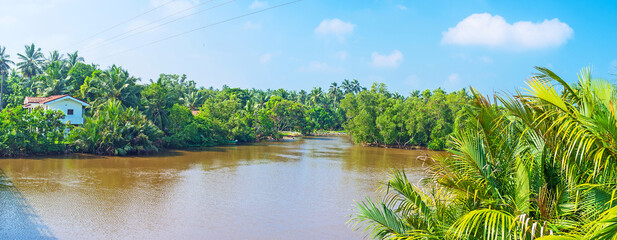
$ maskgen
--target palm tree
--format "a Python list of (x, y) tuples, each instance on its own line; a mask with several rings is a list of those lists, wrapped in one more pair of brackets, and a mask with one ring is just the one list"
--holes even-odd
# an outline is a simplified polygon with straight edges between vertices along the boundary
[(67, 94), (72, 91), (73, 87), (70, 83), (70, 77), (64, 74), (65, 70), (65, 66), (62, 62), (58, 61), (53, 61), (49, 63), (49, 64), (45, 72), (37, 77), (34, 83), (34, 87), (38, 96), (43, 96), (58, 95)]
[(72, 53), (67, 53), (67, 61), (66, 59), (67, 64), (69, 67), (70, 68), (74, 67), (78, 62), (84, 62), (84, 58), (79, 56), (78, 53), (78, 51), (75, 51), (75, 52), (71, 54)]
[(25, 45), (25, 55), (18, 52), (18, 58), (22, 61), (17, 64), (17, 68), (21, 70), (25, 77), (30, 78), (40, 73), (41, 73), (41, 65), (44, 61), (44, 56), (40, 48), (36, 48), (34, 44), (29, 45)]
[(342, 89), (344, 90), (344, 94), (354, 93), (353, 92), (353, 88), (351, 83), (348, 79), (344, 79), (344, 80), (341, 85)]
[[(384, 202), (367, 200), (358, 204), (358, 209), (353, 221), (367, 224), (372, 237), (379, 239), (395, 238), (410, 239), (533, 239), (544, 236), (544, 239), (613, 239), (617, 231), (617, 149), (617, 122), (616, 113), (617, 89), (606, 80), (591, 77), (591, 73), (586, 69), (581, 72), (578, 85), (570, 85), (548, 69), (536, 68), (541, 72), (528, 82), (528, 93), (514, 96), (497, 96), (500, 106), (493, 104), (471, 88), (474, 100), (467, 110), (470, 121), (465, 130), (455, 133), (450, 142), (450, 155), (446, 157), (435, 157), (430, 170), (431, 175), (423, 181), (426, 190), (415, 187), (404, 178), (404, 173), (395, 173), (389, 183)], [(550, 82), (556, 82), (563, 91), (557, 91)]]
[(298, 93), (297, 97), (297, 101), (301, 103), (302, 104), (306, 104), (308, 97), (308, 95), (306, 91), (304, 90), (300, 90)]
[(261, 91), (257, 92), (255, 92), (252, 96), (252, 101), (255, 105), (256, 110), (257, 109), (261, 109), (264, 108), (265, 104), (269, 101), (272, 95), (266, 94), (265, 92)]
[(337, 109), (339, 104), (342, 93), (337, 83), (336, 82), (332, 82), (330, 86), (328, 95), (332, 100), (332, 104), (333, 104), (332, 108), (335, 109)]
[(323, 101), (323, 91), (321, 87), (314, 87), (311, 91), (309, 95), (309, 101), (310, 101), (312, 106), (316, 106), (320, 105)]
[(357, 79), (353, 79), (353, 81), (351, 83), (351, 91), (354, 93), (359, 93), (361, 91), (366, 90), (366, 89), (362, 87)]
[(99, 73), (92, 77), (87, 79), (81, 87), (81, 96), (85, 98), (89, 101), (93, 102), (93, 106), (97, 106), (106, 102), (110, 99), (115, 99), (120, 101), (125, 107), (135, 107), (139, 105), (140, 101), (139, 89), (136, 84), (137, 78), (132, 77), (127, 71), (120, 67), (114, 65), (109, 69)]
[(64, 55), (65, 54), (60, 54), (57, 50), (53, 50), (55, 51), (49, 52), (49, 58), (47, 59), (49, 63), (50, 62), (57, 61), (61, 62), (65, 60)]
[(420, 97), (420, 91), (418, 90), (413, 90), (410, 94), (411, 97), (418, 98)]
[(200, 91), (194, 91), (184, 95), (180, 100), (185, 104), (183, 105), (189, 108), (189, 109), (193, 111), (197, 109), (203, 101), (204, 100), (203, 96)]
[(13, 61), (9, 59), (10, 55), (6, 54), (5, 51), (5, 47), (1, 46), (0, 47), (0, 112), (3, 108), (3, 92), (4, 82), (9, 70), (10, 70), (10, 65), (14, 65)]

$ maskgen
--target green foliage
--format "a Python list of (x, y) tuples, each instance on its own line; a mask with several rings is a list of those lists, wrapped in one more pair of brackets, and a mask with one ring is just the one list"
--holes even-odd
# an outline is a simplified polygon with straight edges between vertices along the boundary
[(167, 134), (163, 139), (166, 147), (183, 149), (192, 147), (209, 146), (215, 145), (217, 142), (212, 137), (211, 128), (212, 130), (212, 123), (203, 118), (193, 116), (190, 109), (179, 104), (175, 104), (170, 111), (169, 120), (169, 126)]
[[(46, 97), (53, 95), (68, 94), (85, 101), (93, 105), (84, 111), (86, 117), (91, 120), (81, 128), (125, 131), (132, 126), (118, 126), (112, 129), (109, 122), (113, 119), (129, 118), (149, 129), (137, 115), (142, 115), (164, 133), (158, 137), (149, 136), (147, 140), (156, 144), (145, 143), (143, 150), (139, 147), (122, 149), (116, 146), (128, 138), (119, 132), (111, 133), (91, 132), (89, 137), (81, 130), (80, 134), (75, 133), (68, 143), (81, 151), (99, 154), (123, 154), (145, 152), (149, 151), (149, 145), (179, 148), (209, 146), (234, 142), (251, 142), (263, 139), (281, 139), (281, 130), (299, 131), (307, 135), (320, 130), (341, 130), (345, 120), (346, 111), (339, 106), (345, 94), (356, 94), (364, 89), (357, 80), (350, 81), (346, 80), (340, 84), (333, 82), (328, 88), (316, 87), (309, 92), (303, 90), (298, 92), (283, 89), (267, 90), (232, 88), (225, 86), (221, 89), (197, 87), (195, 81), (190, 80), (184, 75), (160, 74), (157, 80), (151, 80), (144, 84), (138, 84), (139, 78), (130, 75), (128, 71), (119, 66), (114, 65), (102, 71), (96, 64), (86, 64), (77, 52), (62, 54), (57, 51), (50, 51), (46, 57), (40, 49), (31, 44), (25, 47), (25, 52), (17, 55), (16, 65), (5, 52), (4, 47), (0, 48), (0, 108), (21, 106), (26, 96)], [(130, 117), (122, 115), (102, 113), (110, 101), (121, 106), (135, 116)], [(96, 119), (99, 115), (109, 117), (105, 121)], [(102, 146), (95, 146), (90, 143), (101, 141)], [(106, 134), (106, 139), (97, 139)], [(17, 68), (11, 69), (14, 64)]]
[[(397, 171), (386, 186), (394, 191), (386, 193), (386, 199), (399, 199), (393, 204), (375, 202), (369, 199), (359, 205), (353, 221), (368, 224), (367, 230), (375, 239), (537, 239), (614, 239), (617, 234), (617, 155), (615, 139), (617, 126), (613, 102), (617, 102), (617, 89), (606, 80), (593, 78), (587, 69), (582, 71), (577, 84), (570, 85), (546, 68), (537, 68), (541, 72), (528, 82), (529, 89), (526, 94), (519, 93), (515, 96), (497, 96), (500, 105), (491, 103), (472, 89), (473, 97), (467, 108), (459, 110), (466, 120), (456, 122), (450, 143), (449, 156), (435, 156), (430, 171), (431, 175), (423, 181), (424, 191), (412, 185)], [(441, 92), (426, 92), (411, 95), (443, 99)], [(447, 107), (447, 96), (445, 101), (436, 101), (435, 106)], [(563, 91), (558, 91), (550, 82), (556, 82)]]
[(44, 56), (42, 52), (41, 53), (41, 48), (36, 48), (34, 44), (29, 45), (25, 45), (25, 54), (18, 53), (18, 57), (21, 61), (17, 63), (17, 66), (21, 71), (25, 77), (30, 78), (42, 72), (41, 67), (44, 61)]
[(34, 85), (33, 85), (38, 96), (42, 96), (61, 95), (70, 93), (73, 89), (73, 86), (69, 80), (69, 78), (67, 75), (68, 70), (62, 62), (58, 61), (48, 62), (47, 69), (41, 74), (36, 76), (35, 79)]
[(221, 136), (221, 142), (224, 142), (232, 140), (237, 140), (240, 142), (252, 142), (255, 138), (255, 131), (252, 126), (253, 119), (249, 112), (245, 110), (242, 98), (238, 98), (237, 94), (244, 95), (242, 91), (228, 89), (207, 100), (202, 107), (199, 116), (210, 120), (215, 126), (214, 130), (216, 130), (215, 135)]
[(374, 145), (392, 145), (400, 147), (413, 146), (424, 146), (433, 150), (441, 150), (445, 148), (447, 140), (454, 129), (462, 126), (465, 121), (462, 108), (470, 100), (464, 89), (460, 91), (447, 94), (443, 90), (439, 89), (432, 91), (426, 90), (421, 96), (418, 92), (406, 98), (401, 97), (396, 93), (390, 93), (384, 84), (374, 84), (370, 90), (362, 91), (357, 94), (348, 94), (340, 105), (346, 111), (348, 120), (345, 124), (345, 129), (352, 137), (355, 142)]
[(0, 157), (63, 153), (66, 149), (64, 142), (65, 129), (69, 128), (60, 120), (65, 116), (60, 112), (38, 109), (34, 109), (31, 113), (19, 106), (14, 108), (7, 108), (0, 112)]
[(86, 117), (83, 125), (74, 128), (69, 135), (69, 141), (73, 143), (76, 151), (81, 152), (105, 155), (123, 155), (154, 152), (159, 151), (160, 142), (163, 132), (142, 114), (134, 108), (126, 108), (117, 100), (111, 99), (99, 106), (92, 117)]
[(300, 103), (284, 99), (277, 96), (275, 97), (271, 97), (264, 108), (259, 113), (257, 129), (262, 136), (268, 136), (277, 139), (283, 138), (279, 131), (289, 130), (287, 131), (302, 131), (304, 127), (309, 124), (307, 121), (304, 107)]
[(88, 65), (80, 62), (77, 62), (73, 64), (69, 62), (68, 66), (70, 66), (70, 70), (68, 71), (69, 83), (71, 87), (70, 95), (75, 96), (79, 96), (80, 92), (79, 93), (80, 88), (84, 83), (86, 78), (92, 75), (97, 69), (96, 65), (92, 64)]
[(123, 106), (137, 108), (140, 103), (140, 87), (136, 83), (138, 79), (129, 75), (128, 71), (114, 65), (105, 71), (98, 70), (93, 72), (91, 76), (87, 77), (84, 81), (84, 83), (80, 88), (80, 97), (89, 102), (93, 106), (98, 106), (104, 104), (109, 100), (115, 100), (120, 101)]

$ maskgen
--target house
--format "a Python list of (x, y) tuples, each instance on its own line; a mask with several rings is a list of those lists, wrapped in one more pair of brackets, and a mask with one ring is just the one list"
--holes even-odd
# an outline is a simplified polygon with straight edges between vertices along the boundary
[(23, 107), (31, 110), (35, 108), (40, 107), (46, 110), (57, 110), (62, 111), (65, 115), (62, 121), (65, 123), (69, 122), (69, 123), (74, 125), (83, 124), (83, 108), (90, 105), (84, 101), (78, 99), (68, 95), (54, 95), (49, 97), (27, 97), (25, 98)]

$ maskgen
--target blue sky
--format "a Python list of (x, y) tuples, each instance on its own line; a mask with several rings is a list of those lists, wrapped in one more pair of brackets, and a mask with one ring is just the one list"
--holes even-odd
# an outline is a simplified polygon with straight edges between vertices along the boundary
[[(339, 1), (305, 0), (281, 7), (267, 10), (271, 7), (288, 2), (279, 0), (161, 0), (125, 1), (119, 0), (97, 1), (69, 0), (0, 0), (0, 45), (5, 46), (14, 61), (25, 44), (34, 43), (46, 53), (55, 49), (65, 52), (79, 51), (82, 56), (104, 68), (112, 64), (121, 65), (143, 80), (154, 79), (161, 73), (185, 74), (200, 85), (219, 87), (226, 84), (232, 87), (306, 89), (316, 86), (327, 87), (331, 82), (357, 78), (366, 87), (377, 81), (386, 83), (390, 90), (405, 94), (413, 90), (441, 87), (449, 91), (472, 86), (486, 93), (524, 87), (524, 82), (534, 71), (533, 66), (547, 66), (569, 81), (575, 81), (577, 72), (583, 67), (592, 66), (596, 76), (614, 79), (617, 71), (617, 30), (617, 1)], [(233, 20), (149, 45), (144, 44), (259, 10), (267, 11)], [(95, 36), (89, 37), (128, 19), (132, 20)], [(162, 4), (154, 11), (137, 16)]]

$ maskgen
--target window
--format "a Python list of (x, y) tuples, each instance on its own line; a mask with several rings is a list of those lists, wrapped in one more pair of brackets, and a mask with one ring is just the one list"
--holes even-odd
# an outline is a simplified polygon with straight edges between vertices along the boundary
[(74, 110), (72, 109), (68, 109), (67, 111), (67, 115), (73, 115), (74, 114)]

